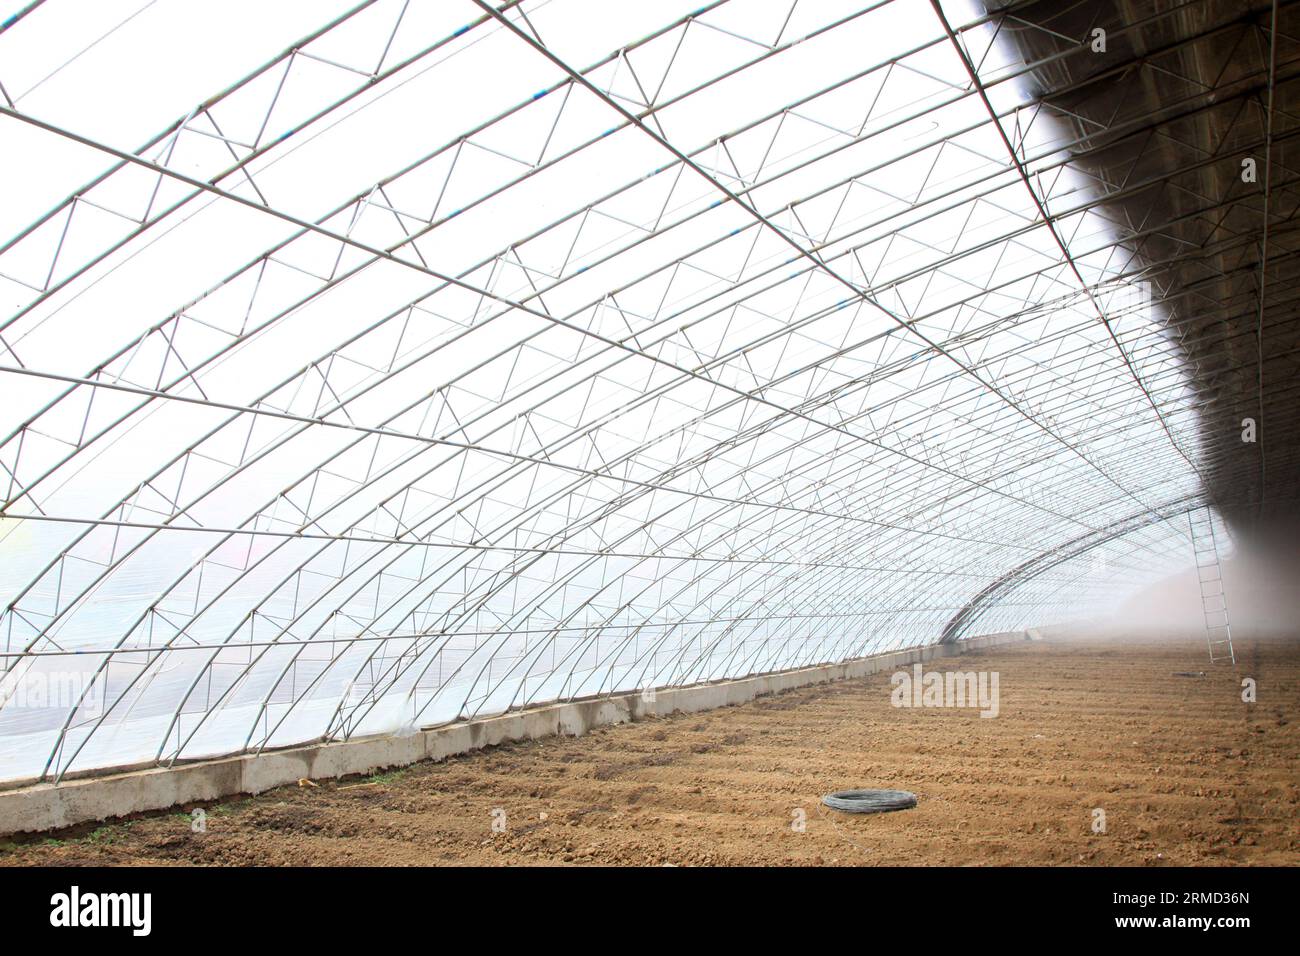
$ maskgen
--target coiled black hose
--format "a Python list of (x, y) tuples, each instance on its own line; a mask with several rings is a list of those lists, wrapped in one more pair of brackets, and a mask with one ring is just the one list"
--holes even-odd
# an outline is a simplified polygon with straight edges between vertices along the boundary
[(915, 794), (908, 791), (884, 789), (855, 789), (836, 792), (823, 796), (822, 803), (833, 809), (850, 813), (871, 813), (907, 809), (917, 805), (917, 798)]

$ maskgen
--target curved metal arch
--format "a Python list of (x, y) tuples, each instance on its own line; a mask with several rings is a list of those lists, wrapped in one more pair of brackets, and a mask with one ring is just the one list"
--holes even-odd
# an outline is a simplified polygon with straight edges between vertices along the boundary
[[(1034, 610), (1043, 599), (1042, 593), (1066, 595), (1057, 605), (1069, 615), (1056, 619), (1057, 623), (1069, 624), (1088, 619), (1088, 615), (1081, 615), (1077, 590), (1090, 573), (1082, 570), (1064, 575), (1055, 586), (1046, 573), (1023, 579), (997, 602), (984, 604), (978, 625), (993, 632), (1009, 630), (1022, 630), (1033, 624), (1042, 624), (1053, 619), (1039, 617), (1029, 621), (1026, 609)], [(1101, 549), (1111, 549), (1118, 543), (1127, 544), (1132, 536), (1158, 538), (1148, 550), (1160, 552), (1159, 572), (1168, 575), (1186, 568), (1187, 535), (1177, 526), (1180, 522), (1169, 523), (1175, 514), (1161, 520), (1150, 520), (1122, 535), (1118, 535), (1059, 562), (1056, 568), (1064, 568)], [(1102, 592), (1088, 609), (1095, 619), (1105, 619), (1114, 609), (1112, 595), (1106, 587), (1104, 574), (1094, 586)], [(1122, 570), (1127, 573), (1137, 574), (1150, 570), (1140, 562), (1130, 561)], [(1027, 600), (1012, 602), (1011, 595), (1028, 591)], [(1041, 585), (1046, 581), (1049, 586), (1045, 592)]]
[(1164, 505), (1158, 513), (1142, 512), (1126, 517), (1098, 531), (1068, 541), (1015, 567), (989, 584), (951, 618), (940, 635), (940, 643), (953, 643), (970, 634), (970, 630), (985, 612), (1002, 601), (1004, 597), (1024, 584), (1066, 562), (1137, 530), (1179, 517), (1203, 504), (1198, 498), (1180, 500)]

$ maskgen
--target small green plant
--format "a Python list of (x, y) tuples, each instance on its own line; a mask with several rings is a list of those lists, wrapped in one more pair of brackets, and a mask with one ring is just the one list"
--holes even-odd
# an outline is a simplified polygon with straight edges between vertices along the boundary
[(92, 831), (85, 839), (85, 842), (93, 844), (106, 844), (114, 842), (118, 835), (117, 828), (112, 826), (101, 826)]
[(366, 783), (387, 784), (393, 782), (405, 775), (406, 770), (394, 770), (374, 774), (366, 778)]

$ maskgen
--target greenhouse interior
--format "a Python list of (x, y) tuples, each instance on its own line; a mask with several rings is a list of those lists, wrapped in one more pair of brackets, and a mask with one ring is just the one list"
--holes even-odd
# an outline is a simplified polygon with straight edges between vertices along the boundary
[(656, 0), (226, 0), (0, 1), (0, 865), (377, 865), (1106, 866), (1299, 865), (1300, 543), (1300, 86), (1300, 6), (1280, 0)]

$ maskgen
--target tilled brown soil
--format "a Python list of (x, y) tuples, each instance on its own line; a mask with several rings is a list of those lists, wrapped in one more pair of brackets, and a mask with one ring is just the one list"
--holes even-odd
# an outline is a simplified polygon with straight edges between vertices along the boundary
[[(1300, 702), (1300, 643), (1239, 642), (1239, 666), (1210, 668), (1202, 641), (1132, 639), (1018, 645), (992, 653), (934, 662), (934, 669), (998, 671), (1001, 714), (981, 719), (976, 709), (892, 707), (888, 674), (797, 690), (739, 706), (602, 729), (586, 736), (517, 744), (369, 778), (285, 788), (207, 808), (207, 832), (193, 832), (189, 816), (177, 812), (0, 846), (0, 864), (788, 864), (845, 865), (1124, 864), (1300, 864), (1298, 733), (1293, 717)], [(819, 805), (821, 794), (849, 787), (904, 788), (919, 794), (914, 810), (866, 816), (838, 814)], [(1258, 683), (1258, 703), (1242, 703), (1241, 678)], [(1105, 813), (1105, 832), (1092, 832), (1097, 809)]]

